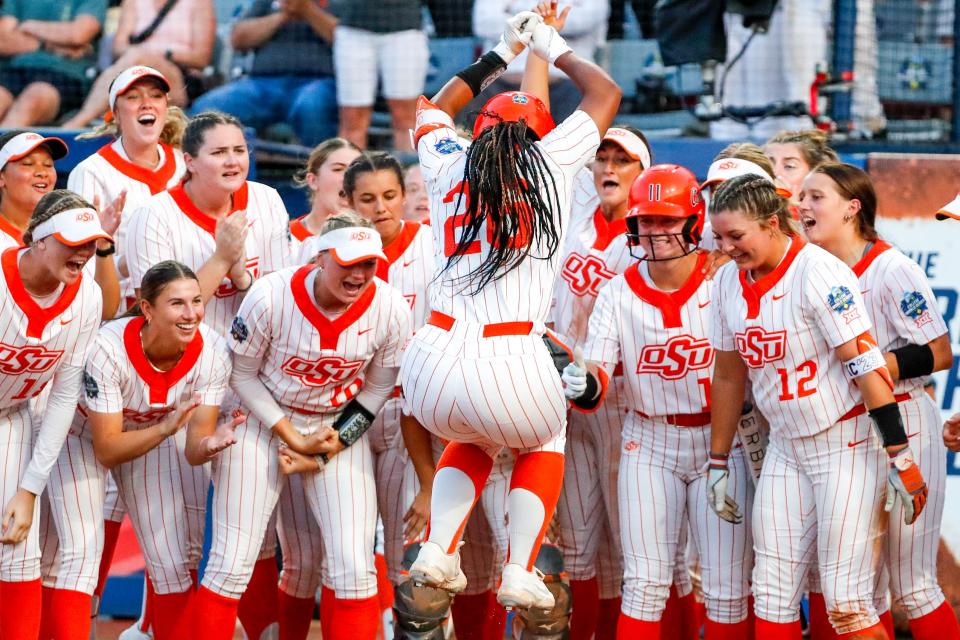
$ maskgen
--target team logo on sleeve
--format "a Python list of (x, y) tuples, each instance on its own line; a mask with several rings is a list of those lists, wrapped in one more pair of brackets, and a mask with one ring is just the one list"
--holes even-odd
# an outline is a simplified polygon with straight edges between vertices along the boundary
[(860, 317), (859, 309), (857, 309), (855, 300), (849, 288), (841, 285), (833, 287), (827, 297), (828, 306), (836, 313), (842, 316), (847, 324), (849, 324)]
[(233, 321), (231, 327), (231, 336), (239, 343), (245, 342), (249, 336), (249, 331), (242, 317), (236, 316)]
[(97, 381), (84, 369), (83, 376), (83, 382), (85, 394), (87, 398), (92, 399), (97, 398), (99, 394), (99, 387)]
[(902, 313), (907, 317), (913, 320), (918, 328), (933, 321), (926, 299), (920, 292), (915, 291), (905, 292), (900, 302), (900, 308)]
[(435, 143), (435, 148), (438, 153), (445, 155), (451, 154), (459, 151), (463, 151), (463, 147), (454, 139), (448, 137), (442, 139)]
[(645, 345), (640, 353), (637, 369), (637, 374), (644, 373), (655, 374), (667, 380), (674, 380), (682, 378), (690, 371), (707, 368), (713, 364), (714, 358), (714, 351), (706, 338), (698, 339), (688, 335), (673, 336), (664, 345)]
[(768, 363), (779, 361), (785, 357), (786, 331), (766, 331), (761, 327), (755, 326), (747, 328), (744, 332), (735, 334), (736, 349), (746, 364), (751, 368), (759, 368)]

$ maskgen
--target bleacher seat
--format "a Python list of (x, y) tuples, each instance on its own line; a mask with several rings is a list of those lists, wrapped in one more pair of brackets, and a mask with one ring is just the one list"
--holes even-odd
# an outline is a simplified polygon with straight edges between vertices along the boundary
[(700, 94), (703, 86), (699, 66), (694, 64), (682, 65), (678, 67), (664, 67), (656, 40), (637, 40), (616, 40), (608, 42), (605, 54), (605, 66), (613, 79), (621, 88), (625, 99), (633, 98), (636, 94), (636, 80), (645, 75), (661, 76), (665, 78), (666, 83), (675, 94), (681, 96)]

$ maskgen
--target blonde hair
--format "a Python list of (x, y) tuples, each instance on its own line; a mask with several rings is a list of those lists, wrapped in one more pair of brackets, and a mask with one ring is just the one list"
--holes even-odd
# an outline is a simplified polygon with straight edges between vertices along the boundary
[(714, 214), (723, 211), (736, 211), (759, 223), (761, 227), (769, 227), (772, 218), (776, 218), (783, 233), (789, 235), (798, 231), (789, 211), (787, 200), (777, 193), (775, 185), (766, 178), (753, 175), (743, 175), (729, 179), (720, 184), (713, 193), (709, 203), (710, 214)]
[(829, 139), (825, 131), (815, 130), (782, 131), (767, 141), (764, 146), (775, 144), (795, 144), (800, 150), (803, 159), (811, 170), (826, 162), (839, 162), (839, 156), (829, 145)]
[(751, 162), (757, 165), (767, 173), (771, 178), (775, 178), (775, 170), (771, 162), (764, 152), (757, 144), (748, 143), (732, 143), (725, 147), (714, 159), (714, 161), (725, 159), (737, 159)]
[[(169, 106), (167, 112), (160, 138), (160, 142), (167, 144), (175, 148), (180, 148), (184, 131), (189, 120), (183, 110), (175, 106)], [(116, 138), (122, 136), (117, 119), (113, 118), (88, 132), (78, 135), (76, 139), (90, 139), (108, 135)]]
[(325, 222), (317, 236), (321, 236), (325, 234), (342, 228), (355, 227), (375, 228), (371, 222), (364, 218), (354, 211), (350, 210), (345, 210), (328, 218)]
[(38, 202), (30, 219), (26, 230), (23, 234), (23, 241), (26, 246), (34, 242), (33, 233), (37, 226), (61, 212), (77, 208), (94, 208), (83, 197), (67, 189), (56, 189), (44, 195)]

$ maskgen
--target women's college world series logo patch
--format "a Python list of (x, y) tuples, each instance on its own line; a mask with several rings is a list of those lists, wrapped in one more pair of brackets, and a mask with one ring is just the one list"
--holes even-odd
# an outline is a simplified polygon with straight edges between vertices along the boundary
[(828, 306), (835, 312), (841, 315), (847, 324), (849, 324), (860, 317), (859, 309), (856, 306), (855, 300), (849, 288), (841, 285), (833, 287), (827, 297)]
[(907, 317), (913, 320), (918, 328), (933, 321), (925, 298), (920, 292), (914, 291), (909, 291), (904, 294), (900, 302), (900, 308), (902, 313)]

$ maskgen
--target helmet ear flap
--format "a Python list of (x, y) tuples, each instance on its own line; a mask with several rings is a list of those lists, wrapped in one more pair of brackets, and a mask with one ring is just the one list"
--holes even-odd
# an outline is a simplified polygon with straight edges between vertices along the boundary
[(632, 215), (628, 215), (625, 219), (627, 242), (628, 246), (638, 246), (639, 230), (639, 216)]
[(687, 218), (682, 229), (682, 237), (684, 241), (695, 246), (699, 245), (702, 239), (702, 229), (698, 228), (699, 215), (692, 215)]

